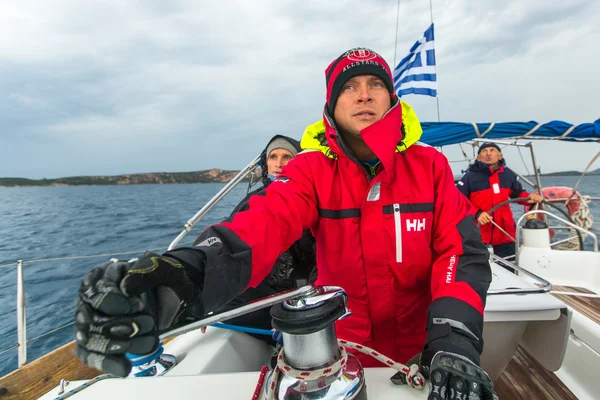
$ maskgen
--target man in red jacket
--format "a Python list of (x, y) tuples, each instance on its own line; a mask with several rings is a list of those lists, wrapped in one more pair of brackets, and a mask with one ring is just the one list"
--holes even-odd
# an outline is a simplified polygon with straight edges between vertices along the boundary
[[(491, 275), (487, 249), (482, 242), (467, 200), (457, 191), (447, 159), (434, 148), (415, 143), (422, 131), (411, 106), (396, 97), (390, 68), (381, 56), (369, 49), (357, 48), (345, 52), (330, 64), (326, 71), (327, 97), (322, 122), (308, 127), (302, 142), (303, 152), (287, 164), (282, 173), (266, 190), (266, 195), (252, 197), (247, 211), (236, 214), (231, 222), (208, 227), (198, 238), (193, 247), (175, 249), (161, 256), (148, 255), (133, 263), (115, 263), (97, 268), (85, 278), (81, 288), (78, 316), (78, 354), (84, 362), (122, 374), (130, 367), (122, 353), (148, 353), (156, 343), (156, 328), (149, 327), (136, 333), (127, 329), (139, 307), (132, 299), (159, 286), (170, 288), (174, 298), (169, 312), (165, 302), (159, 305), (156, 325), (162, 330), (177, 322), (198, 318), (202, 311), (211, 311), (263, 280), (279, 255), (301, 236), (303, 229), (310, 229), (316, 241), (318, 274), (317, 285), (338, 285), (346, 290), (352, 315), (335, 323), (339, 337), (366, 345), (404, 364), (416, 354), (421, 354), (419, 361), (426, 373), (431, 366), (433, 388), (431, 398), (446, 398), (445, 389), (452, 377), (459, 377), (467, 388), (482, 386), (491, 399), (492, 385), (478, 367), (482, 347), (483, 312)], [(113, 338), (104, 334), (101, 349), (88, 337), (99, 328), (92, 322), (106, 316), (102, 309), (114, 309), (107, 302), (122, 300), (127, 297), (130, 310), (119, 313), (123, 335), (119, 344), (128, 343), (116, 352), (107, 351)], [(439, 352), (472, 365), (464, 370), (473, 371), (475, 375), (448, 370), (432, 361)], [(377, 365), (373, 360), (359, 356), (365, 366)]]
[(542, 198), (539, 194), (526, 192), (513, 171), (506, 166), (504, 157), (499, 146), (491, 141), (480, 144), (477, 160), (469, 166), (466, 173), (457, 184), (458, 189), (469, 199), (477, 210), (475, 215), (480, 225), (483, 243), (493, 245), (494, 253), (501, 257), (507, 257), (515, 254), (515, 245), (514, 240), (516, 231), (514, 218), (509, 204), (500, 207), (491, 216), (487, 213), (491, 208), (511, 198), (524, 198), (522, 204), (541, 202)]

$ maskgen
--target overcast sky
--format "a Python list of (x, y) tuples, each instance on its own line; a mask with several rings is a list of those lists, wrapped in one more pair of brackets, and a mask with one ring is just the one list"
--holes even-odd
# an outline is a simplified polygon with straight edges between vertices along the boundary
[[(244, 167), (276, 133), (300, 137), (306, 125), (320, 119), (325, 96), (324, 71), (329, 62), (350, 47), (369, 46), (394, 64), (397, 1), (371, 0), (230, 1), (120, 0), (8, 0), (0, 2), (0, 177), (51, 178), (78, 175), (104, 175), (160, 171), (187, 171), (213, 168), (236, 169)], [(466, 122), (562, 120), (573, 123), (591, 122), (600, 117), (600, 23), (600, 0), (573, 0), (562, 2), (528, 1), (433, 0), (441, 120)], [(600, 148), (597, 144), (535, 143), (538, 162), (545, 172), (568, 169), (583, 170)], [(400, 60), (430, 24), (429, 0), (401, 0), (396, 62)], [(437, 121), (436, 101), (432, 97), (406, 95), (422, 121)], [(521, 172), (525, 170), (517, 153), (507, 155), (509, 164)], [(463, 158), (457, 148), (443, 148), (451, 161)], [(467, 164), (452, 163), (456, 174)]]

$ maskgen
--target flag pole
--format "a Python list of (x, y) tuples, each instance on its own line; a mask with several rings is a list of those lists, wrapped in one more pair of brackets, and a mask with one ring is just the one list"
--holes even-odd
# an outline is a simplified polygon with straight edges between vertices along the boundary
[[(439, 85), (436, 94), (437, 114), (438, 122), (440, 122), (440, 112), (439, 93)], [(432, 0), (430, 0), (430, 12), (431, 24), (434, 25), (433, 14)], [(437, 61), (436, 64), (436, 81), (437, 79)]]
[(396, 66), (397, 46), (398, 38), (399, 23), (400, 7), (400, 0), (398, 0), (397, 3), (397, 13), (396, 26), (395, 37), (394, 56), (394, 61), (393, 65), (395, 69)]

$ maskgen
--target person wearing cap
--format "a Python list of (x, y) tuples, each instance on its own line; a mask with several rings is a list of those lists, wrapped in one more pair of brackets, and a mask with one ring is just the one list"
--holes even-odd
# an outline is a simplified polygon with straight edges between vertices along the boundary
[[(279, 255), (270, 272), (264, 280), (255, 287), (251, 287), (225, 305), (215, 310), (215, 313), (220, 313), (249, 303), (255, 300), (291, 289), (300, 287), (315, 281), (317, 272), (316, 267), (314, 240), (309, 230), (305, 229), (301, 238), (292, 244), (286, 251)], [(266, 187), (281, 174), (283, 167), (296, 157), (301, 150), (299, 141), (283, 135), (276, 135), (269, 142), (261, 154), (260, 166), (263, 186), (249, 193), (245, 197), (234, 209), (226, 221), (231, 222), (237, 213), (248, 210), (250, 201), (253, 196), (264, 196)], [(226, 321), (226, 323), (239, 326), (270, 330), (271, 324), (270, 309), (267, 308)], [(270, 337), (254, 336), (270, 343)]]
[[(351, 315), (336, 322), (337, 337), (364, 345), (401, 363), (414, 359), (432, 378), (430, 399), (446, 398), (451, 379), (457, 378), (465, 392), (476, 388), (481, 398), (493, 398), (493, 383), (479, 367), (483, 341), (483, 313), (491, 276), (488, 251), (483, 243), (468, 201), (456, 188), (449, 163), (442, 153), (417, 141), (423, 131), (412, 107), (395, 95), (391, 68), (379, 54), (367, 48), (355, 48), (341, 54), (326, 69), (326, 101), (322, 121), (308, 127), (301, 141), (302, 151), (267, 188), (264, 196), (252, 196), (247, 211), (237, 213), (232, 221), (207, 227), (192, 247), (174, 249), (161, 255), (150, 254), (133, 263), (115, 263), (99, 267), (85, 278), (80, 291), (80, 300), (77, 353), (83, 362), (123, 375), (131, 367), (121, 354), (133, 347), (142, 353), (153, 349), (155, 333), (199, 318), (198, 311), (209, 312), (263, 281), (279, 255), (300, 238), (304, 229), (310, 229), (315, 238), (318, 272), (317, 285), (341, 286), (346, 291)], [(87, 339), (94, 316), (117, 300), (132, 306), (110, 322), (122, 324), (128, 349), (111, 353), (95, 347)], [(126, 328), (139, 310), (137, 296), (146, 292), (158, 292), (158, 316), (154, 330), (133, 334)], [(109, 286), (119, 288), (104, 306), (95, 294), (104, 287), (108, 276)], [(181, 301), (166, 303), (159, 299), (166, 285)], [(374, 359), (359, 353), (357, 357), (364, 366), (384, 366)], [(441, 356), (453, 361), (449, 364), (439, 363)], [(451, 367), (459, 363), (465, 367), (462, 372)], [(110, 348), (112, 338), (104, 336)]]
[(271, 139), (263, 153), (265, 156), (265, 161), (261, 164), (267, 166), (267, 174), (272, 176), (273, 179), (280, 175), (284, 166), (297, 155), (300, 150), (300, 145), (298, 141), (281, 135), (277, 135)]
[(516, 233), (514, 218), (509, 203), (503, 206), (493, 212), (493, 216), (487, 213), (492, 207), (511, 198), (524, 198), (521, 204), (538, 203), (543, 199), (539, 194), (526, 192), (515, 173), (507, 166), (500, 148), (495, 142), (484, 142), (479, 146), (477, 160), (469, 165), (466, 173), (457, 184), (459, 191), (469, 199), (475, 208), (475, 215), (479, 223), (483, 242), (492, 246), (495, 254), (504, 258), (515, 254), (515, 245), (514, 240)]

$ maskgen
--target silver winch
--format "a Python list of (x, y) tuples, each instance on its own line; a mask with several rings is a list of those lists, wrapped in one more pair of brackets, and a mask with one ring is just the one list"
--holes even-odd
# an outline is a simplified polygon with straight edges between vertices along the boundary
[[(282, 332), (283, 340), (283, 354), (286, 364), (296, 370), (309, 372), (319, 369), (326, 369), (332, 366), (340, 359), (341, 355), (335, 329), (335, 321), (350, 314), (347, 305), (347, 296), (342, 288), (330, 286), (315, 287), (312, 292), (300, 297), (287, 300), (270, 308), (274, 327)], [(277, 399), (311, 400), (316, 399), (338, 400), (367, 399), (363, 367), (353, 354), (348, 354), (346, 363), (336, 374), (312, 379), (299, 379), (289, 375), (282, 375), (276, 385), (275, 394)], [(272, 372), (264, 387), (267, 389), (274, 374)]]
[[(334, 322), (351, 314), (347, 306), (347, 295), (342, 288), (334, 286), (317, 286), (307, 285), (300, 288), (284, 292), (261, 299), (241, 307), (218, 314), (210, 315), (203, 319), (160, 335), (161, 341), (196, 329), (241, 316), (270, 306), (273, 326), (282, 333), (284, 360), (290, 368), (309, 374), (313, 371), (327, 368), (335, 364), (340, 359), (341, 354), (335, 330)], [(281, 400), (365, 400), (367, 396), (363, 369), (357, 358), (351, 354), (347, 354), (347, 362), (338, 372), (322, 377), (299, 379), (286, 375), (278, 375), (282, 378), (276, 378), (275, 398)], [(273, 370), (264, 385), (265, 394), (274, 375)]]

